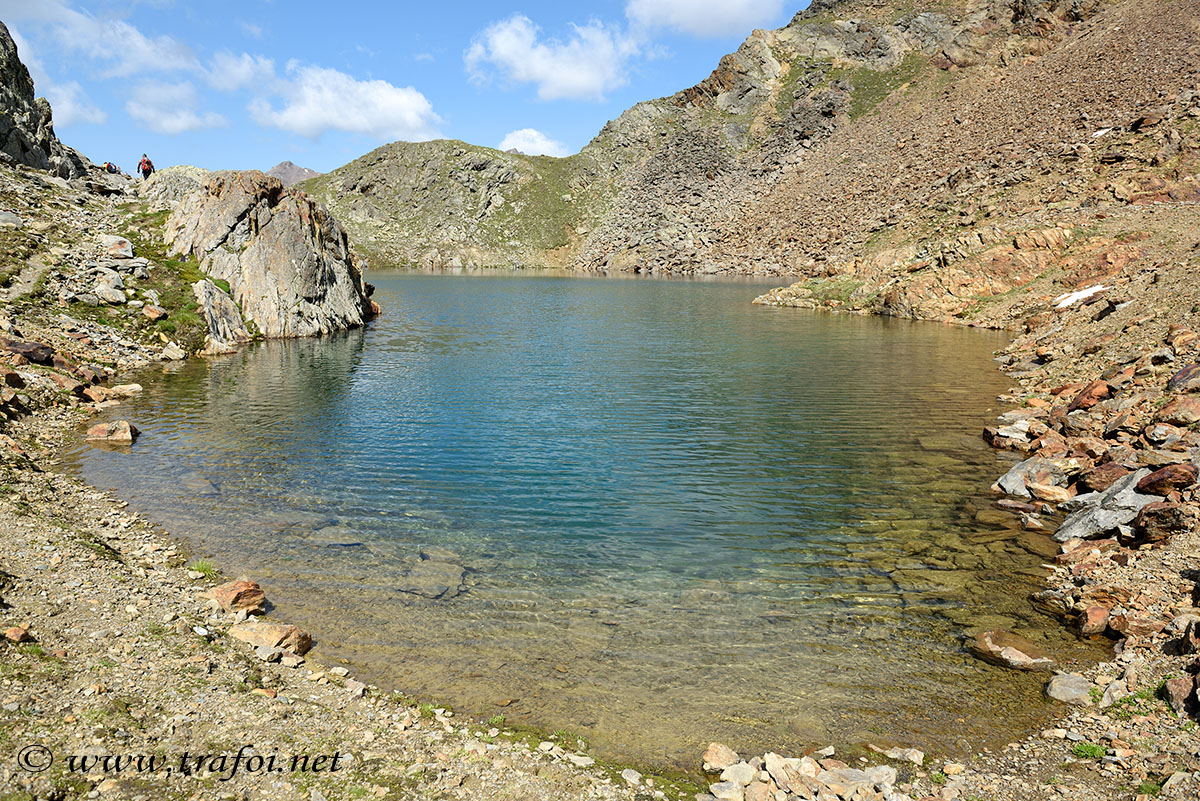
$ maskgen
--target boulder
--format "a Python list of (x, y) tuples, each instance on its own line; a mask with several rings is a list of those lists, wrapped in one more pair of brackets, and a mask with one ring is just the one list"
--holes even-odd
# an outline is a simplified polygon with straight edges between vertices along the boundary
[(140, 434), (139, 430), (126, 420), (118, 420), (107, 423), (101, 423), (91, 426), (88, 430), (86, 439), (90, 441), (101, 441), (119, 444), (132, 444)]
[(1078, 619), (1079, 630), (1081, 635), (1090, 636), (1103, 634), (1107, 630), (1110, 610), (1103, 606), (1093, 605), (1087, 607)]
[(0, 162), (20, 164), (47, 171), (62, 179), (78, 178), (86, 174), (90, 165), (78, 152), (62, 144), (55, 135), (50, 104), (43, 98), (35, 98), (33, 81), (26, 67), (20, 60), (17, 48), (6, 26), (0, 22)]
[(154, 210), (174, 209), (184, 197), (200, 189), (203, 182), (211, 172), (207, 170), (187, 165), (176, 165), (157, 170), (148, 180), (137, 182), (136, 193)]
[(1142, 508), (1158, 500), (1155, 496), (1139, 494), (1136, 490), (1137, 483), (1150, 474), (1150, 470), (1142, 469), (1117, 480), (1102, 493), (1094, 493), (1089, 496), (1077, 496), (1073, 501), (1080, 506), (1067, 517), (1053, 536), (1054, 541), (1065, 542), (1071, 539), (1093, 539), (1101, 536), (1133, 521)]
[(1126, 538), (1134, 544), (1165, 542), (1175, 535), (1186, 532), (1192, 523), (1192, 517), (1187, 508), (1181, 504), (1162, 502), (1154, 502), (1142, 508), (1134, 520), (1132, 534)]
[(207, 592), (204, 596), (216, 600), (225, 612), (235, 612), (244, 611), (248, 614), (256, 615), (266, 613), (266, 597), (260, 586), (256, 582), (245, 580), (238, 580), (223, 584)]
[(1067, 674), (1059, 673), (1050, 679), (1045, 688), (1045, 693), (1049, 698), (1073, 705), (1089, 705), (1091, 701), (1090, 695), (1093, 684), (1085, 677), (1075, 674)]
[(351, 251), (345, 231), (329, 213), (309, 199), (306, 194), (258, 171), (226, 171), (209, 174), (199, 190), (184, 197), (167, 222), (165, 236), (171, 255), (195, 257), (204, 273), (230, 283), (231, 295), (247, 321), (252, 321), (266, 338), (281, 338), (320, 335), (361, 326), (372, 312), (362, 276), (364, 262)]
[(142, 313), (153, 322), (166, 318), (168, 315), (167, 311), (161, 307), (148, 303), (142, 307)]
[(1160, 409), (1155, 418), (1156, 421), (1184, 427), (1190, 426), (1200, 422), (1200, 399), (1188, 395), (1176, 398)]
[(1163, 693), (1164, 699), (1175, 713), (1181, 716), (1186, 715), (1192, 703), (1193, 696), (1198, 689), (1196, 680), (1191, 676), (1168, 678), (1163, 685)]
[(106, 256), (113, 259), (132, 259), (134, 255), (132, 243), (127, 239), (123, 237), (114, 235), (102, 235), (100, 238), (100, 244)]
[(257, 647), (280, 648), (302, 656), (312, 648), (312, 637), (303, 630), (293, 625), (277, 624), (255, 618), (231, 627), (229, 631), (230, 636)]
[(1199, 471), (1195, 464), (1174, 464), (1162, 468), (1152, 473), (1139, 481), (1136, 487), (1138, 492), (1162, 496), (1168, 496), (1171, 492), (1189, 487), (1196, 483)]
[(203, 353), (212, 354), (235, 352), (241, 345), (251, 341), (252, 337), (243, 320), (237, 304), (223, 291), (208, 279), (202, 279), (191, 286), (199, 306), (198, 311), (205, 320), (208, 330)]
[(980, 633), (968, 646), (968, 650), (977, 657), (989, 663), (1013, 669), (1028, 671), (1050, 671), (1055, 663), (1054, 659), (1040, 649), (1027, 639), (1009, 631), (995, 630)]

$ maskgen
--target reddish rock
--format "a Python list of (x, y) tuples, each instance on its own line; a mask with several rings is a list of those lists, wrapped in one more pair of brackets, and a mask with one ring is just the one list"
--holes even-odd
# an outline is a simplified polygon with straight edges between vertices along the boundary
[(52, 357), (52, 366), (56, 369), (68, 372), (73, 372), (76, 367), (75, 362), (65, 354), (59, 352), (55, 352)]
[(1108, 629), (1109, 610), (1102, 606), (1093, 605), (1086, 608), (1080, 616), (1078, 621), (1080, 634), (1087, 636), (1101, 635)]
[(141, 433), (136, 427), (124, 420), (119, 420), (108, 423), (101, 423), (88, 428), (87, 439), (91, 441), (102, 441), (121, 444), (132, 444)]
[(1088, 385), (1077, 394), (1067, 409), (1068, 413), (1073, 411), (1090, 409), (1102, 400), (1110, 397), (1111, 391), (1107, 381), (1101, 379), (1095, 381)]
[(152, 321), (157, 321), (166, 318), (168, 315), (167, 311), (161, 307), (150, 304), (147, 304), (142, 307), (142, 313)]
[(1192, 697), (1197, 690), (1196, 680), (1188, 676), (1168, 679), (1164, 684), (1163, 689), (1164, 699), (1175, 712), (1180, 715), (1185, 715)]
[(1080, 488), (1091, 492), (1102, 492), (1107, 489), (1118, 480), (1132, 472), (1128, 468), (1114, 462), (1109, 462), (1097, 466), (1081, 474), (1078, 481)]
[(738, 754), (725, 745), (718, 743), (710, 743), (703, 757), (703, 762), (707, 770), (714, 772), (719, 772), (739, 761)]
[(4, 636), (9, 642), (16, 643), (33, 642), (34, 638), (25, 627), (18, 626), (8, 628), (4, 632)]
[(1050, 671), (1055, 663), (1054, 659), (1040, 649), (1027, 639), (1012, 632), (997, 630), (980, 633), (968, 646), (968, 650), (977, 657), (992, 664), (1019, 670), (1032, 671)]
[(1129, 613), (1122, 613), (1109, 617), (1109, 630), (1123, 636), (1143, 637), (1161, 632), (1166, 626), (1166, 621), (1148, 616)]
[(57, 373), (49, 373), (49, 377), (52, 382), (61, 389), (71, 394), (78, 396), (82, 396), (84, 385), (80, 382), (68, 376)]
[(1134, 543), (1152, 543), (1165, 542), (1175, 535), (1187, 531), (1192, 522), (1192, 518), (1186, 507), (1178, 503), (1156, 502), (1148, 505), (1140, 511), (1134, 521), (1133, 532)]
[(255, 618), (234, 626), (229, 631), (230, 636), (255, 646), (266, 646), (270, 648), (282, 648), (302, 656), (312, 648), (311, 636), (297, 626), (271, 623)]
[(266, 598), (265, 594), (257, 583), (252, 581), (238, 580), (221, 585), (205, 593), (205, 597), (211, 598), (217, 601), (225, 611), (230, 612), (244, 611), (248, 614), (263, 614), (266, 610)]
[(1189, 396), (1183, 396), (1175, 399), (1163, 407), (1155, 417), (1156, 421), (1186, 427), (1193, 425), (1200, 422), (1200, 399)]
[(81, 393), (84, 398), (95, 403), (100, 403), (110, 399), (111, 395), (107, 388), (100, 386), (88, 386), (83, 389)]
[(1190, 464), (1176, 464), (1166, 466), (1143, 478), (1137, 485), (1136, 490), (1143, 493), (1165, 496), (1176, 490), (1184, 489), (1195, 484), (1200, 473), (1196, 465)]

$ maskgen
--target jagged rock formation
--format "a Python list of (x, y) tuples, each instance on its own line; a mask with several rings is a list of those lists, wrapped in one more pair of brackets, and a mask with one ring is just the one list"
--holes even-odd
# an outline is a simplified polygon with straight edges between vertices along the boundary
[(198, 304), (198, 310), (207, 325), (208, 332), (203, 353), (212, 354), (235, 352), (241, 345), (251, 341), (252, 337), (242, 318), (240, 309), (230, 296), (208, 279), (203, 279), (192, 284), (192, 290)]
[(268, 170), (265, 174), (280, 179), (285, 186), (291, 186), (302, 181), (319, 176), (321, 173), (308, 168), (299, 166), (290, 161), (285, 160)]
[[(172, 255), (196, 258), (202, 271), (215, 280), (226, 281), (243, 318), (268, 339), (321, 335), (362, 325), (377, 309), (362, 278), (363, 262), (351, 251), (343, 228), (321, 207), (310, 200), (303, 192), (284, 187), (280, 181), (257, 171), (226, 171), (209, 174), (200, 190), (185, 196), (167, 221), (164, 236)], [(239, 336), (238, 324), (209, 281), (194, 289), (211, 320), (224, 321), (210, 328), (210, 346), (219, 349)]]
[(16, 47), (6, 26), (0, 21), (0, 160), (10, 164), (20, 164), (48, 171), (61, 178), (68, 179), (82, 177), (87, 173), (89, 165), (81, 155), (58, 140), (54, 133), (50, 106), (46, 98), (35, 98), (33, 82), (25, 65), (20, 61)]

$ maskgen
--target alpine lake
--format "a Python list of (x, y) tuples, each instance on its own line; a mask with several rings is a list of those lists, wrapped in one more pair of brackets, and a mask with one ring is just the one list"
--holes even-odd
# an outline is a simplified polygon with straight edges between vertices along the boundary
[(577, 734), (600, 758), (695, 771), (706, 743), (721, 740), (743, 753), (792, 752), (829, 743), (910, 745), (953, 753), (999, 745), (1050, 717), (1041, 676), (982, 664), (967, 653), (963, 642), (980, 629), (1005, 628), (1025, 634), (1067, 663), (1100, 658), (1100, 648), (1079, 642), (1029, 603), (1055, 550), (1046, 532), (1023, 532), (1016, 518), (995, 508), (989, 486), (1007, 467), (978, 435), (1003, 410), (995, 398), (1010, 386), (991, 360), (1004, 335), (948, 326), (750, 305), (767, 283), (558, 277), (374, 274), (382, 316), (362, 330), (323, 339), (264, 343), (230, 356), (166, 365), (133, 377), (146, 391), (103, 414), (135, 423), (143, 436), (125, 452), (81, 445), (66, 452), (67, 467), (179, 537), (231, 576), (245, 574), (261, 583), (275, 607), (270, 615), (312, 631), (322, 660), (347, 659), (357, 676), (478, 718)]

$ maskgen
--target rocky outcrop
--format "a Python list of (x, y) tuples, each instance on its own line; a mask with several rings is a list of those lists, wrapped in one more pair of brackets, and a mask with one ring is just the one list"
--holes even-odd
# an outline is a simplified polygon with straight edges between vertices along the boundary
[(54, 132), (50, 105), (45, 98), (35, 98), (33, 82), (25, 65), (20, 61), (16, 46), (6, 26), (0, 22), (0, 161), (28, 166), (48, 171), (58, 177), (67, 179), (82, 177), (87, 173), (89, 165), (81, 155), (58, 140)]
[(137, 195), (153, 210), (174, 209), (183, 198), (201, 188), (210, 171), (188, 165), (177, 165), (158, 170), (147, 180), (138, 182), (136, 186)]
[[(268, 339), (320, 335), (360, 326), (377, 310), (362, 277), (363, 264), (349, 246), (345, 232), (335, 219), (300, 190), (285, 188), (280, 181), (257, 171), (238, 172), (228, 171), (208, 175), (199, 190), (184, 197), (166, 223), (165, 236), (171, 255), (196, 258), (202, 271), (214, 279), (226, 281), (243, 318)], [(206, 310), (217, 327), (210, 327), (210, 341), (217, 345), (241, 334), (213, 286), (199, 286), (196, 294), (211, 301)]]

